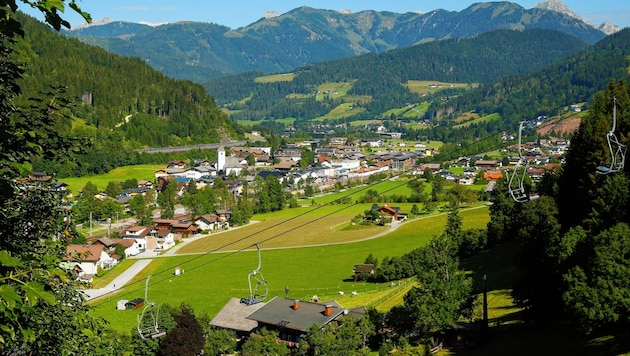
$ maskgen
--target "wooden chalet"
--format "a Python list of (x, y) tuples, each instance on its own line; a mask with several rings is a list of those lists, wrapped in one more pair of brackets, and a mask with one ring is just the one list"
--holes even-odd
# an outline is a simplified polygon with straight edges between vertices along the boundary
[(361, 279), (361, 278), (364, 274), (368, 274), (370, 278), (374, 276), (375, 272), (375, 268), (374, 264), (355, 264), (353, 268), (354, 280), (355, 282)]
[(128, 310), (135, 310), (143, 307), (145, 303), (144, 299), (142, 298), (136, 298), (132, 300), (125, 303), (125, 308)]
[(391, 218), (393, 222), (398, 221), (399, 217), (399, 212), (400, 208), (398, 207), (393, 207), (386, 204), (382, 206), (374, 205), (372, 206), (371, 210), (377, 210), (382, 219), (382, 217), (391, 217)]

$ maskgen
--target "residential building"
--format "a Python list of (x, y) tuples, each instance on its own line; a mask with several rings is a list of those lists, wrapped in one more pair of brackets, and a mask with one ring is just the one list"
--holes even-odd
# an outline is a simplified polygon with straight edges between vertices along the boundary
[(100, 273), (102, 269), (107, 269), (112, 267), (116, 262), (116, 260), (110, 257), (103, 246), (99, 244), (89, 245), (77, 245), (71, 244), (66, 247), (66, 254), (61, 263), (62, 268), (69, 270), (74, 270), (78, 275), (78, 280), (88, 283), (92, 282), (94, 276)]
[(313, 325), (322, 327), (334, 321), (343, 323), (344, 318), (348, 317), (355, 318), (361, 318), (365, 312), (365, 308), (361, 307), (351, 310), (346, 309), (334, 300), (320, 303), (306, 301), (289, 298), (275, 297), (245, 318), (258, 322), (258, 328), (264, 328), (277, 331), (281, 339), (290, 347), (297, 347), (301, 339), (301, 336), (305, 335)]

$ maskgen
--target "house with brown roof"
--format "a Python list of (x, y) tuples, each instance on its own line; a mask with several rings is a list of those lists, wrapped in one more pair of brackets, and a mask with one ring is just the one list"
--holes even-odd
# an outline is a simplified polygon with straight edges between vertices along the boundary
[(78, 275), (79, 280), (87, 283), (92, 282), (93, 276), (98, 274), (102, 269), (111, 268), (117, 261), (111, 258), (102, 245), (71, 245), (66, 246), (66, 254), (62, 260), (61, 267), (68, 270), (74, 270)]
[(105, 248), (109, 255), (113, 257), (116, 251), (116, 246), (120, 244), (124, 247), (125, 255), (124, 257), (134, 256), (138, 254), (139, 252), (138, 246), (135, 239), (124, 239), (120, 238), (116, 239), (104, 237), (105, 238), (100, 238), (93, 243), (93, 245), (101, 244)]
[(47, 182), (51, 180), (53, 176), (42, 172), (33, 172), (29, 174), (28, 180), (32, 182)]
[(342, 322), (345, 317), (356, 317), (361, 318), (366, 308), (361, 307), (351, 310), (346, 309), (334, 300), (325, 302), (319, 303), (288, 298), (275, 297), (245, 318), (256, 321), (259, 328), (278, 331), (281, 340), (285, 341), (290, 348), (292, 346), (297, 347), (303, 334), (304, 336), (312, 326), (315, 325), (322, 327), (335, 321)]
[(393, 207), (387, 204), (380, 206), (374, 204), (371, 208), (372, 211), (377, 210), (382, 220), (383, 217), (391, 218), (392, 222), (397, 222), (399, 219), (399, 212), (400, 208), (398, 207)]
[(153, 188), (153, 184), (151, 181), (142, 179), (138, 181), (138, 188), (152, 189)]
[(206, 214), (194, 217), (194, 222), (201, 231), (212, 231), (217, 229), (220, 225), (220, 220), (218, 215), (214, 214)]
[(475, 168), (481, 170), (487, 171), (488, 170), (494, 170), (502, 166), (502, 165), (501, 161), (497, 160), (478, 160), (476, 161), (475, 162)]
[(356, 282), (357, 281), (363, 277), (368, 276), (367, 278), (375, 277), (374, 276), (375, 272), (375, 268), (374, 264), (356, 264), (353, 268), (354, 281)]
[(221, 224), (221, 227), (229, 227), (229, 221), (231, 217), (232, 211), (231, 213), (231, 209), (218, 209), (214, 212), (218, 215), (220, 224)]
[(135, 225), (127, 228), (121, 232), (121, 237), (124, 239), (132, 239), (136, 241), (138, 247), (138, 251), (142, 252), (148, 249), (154, 249), (153, 243), (148, 243), (151, 239), (151, 234), (152, 227), (147, 226), (143, 226)]

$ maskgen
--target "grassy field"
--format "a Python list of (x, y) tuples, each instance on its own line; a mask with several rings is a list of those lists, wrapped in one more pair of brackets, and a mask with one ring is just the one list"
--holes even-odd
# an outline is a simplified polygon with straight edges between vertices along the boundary
[(416, 104), (409, 106), (404, 106), (399, 108), (395, 108), (387, 111), (380, 115), (380, 117), (389, 118), (393, 113), (396, 117), (411, 118), (423, 118), (430, 105), (429, 101), (424, 103)]
[(499, 113), (495, 113), (481, 117), (476, 118), (471, 120), (467, 120), (460, 124), (454, 126), (454, 128), (461, 128), (468, 127), (473, 124), (485, 123), (486, 122), (498, 120), (501, 118)]
[[(113, 328), (120, 330), (132, 329), (135, 325), (137, 312), (115, 310), (116, 302), (121, 299), (131, 299), (144, 296), (144, 285), (147, 275), (152, 274), (148, 300), (173, 305), (185, 302), (191, 305), (197, 313), (216, 314), (229, 299), (249, 296), (247, 274), (257, 267), (257, 255), (252, 245), (259, 242), (262, 249), (262, 266), (260, 270), (269, 286), (269, 296), (284, 296), (285, 285), (290, 287), (289, 297), (310, 300), (314, 294), (322, 300), (336, 299), (342, 306), (351, 307), (368, 304), (378, 306), (382, 303), (399, 303), (404, 293), (388, 283), (380, 284), (352, 281), (352, 265), (362, 263), (370, 253), (380, 260), (386, 256), (399, 256), (425, 244), (434, 236), (441, 233), (446, 223), (446, 215), (442, 214), (405, 223), (390, 233), (376, 238), (370, 238), (384, 231), (384, 227), (352, 228), (348, 221), (354, 212), (348, 214), (337, 212), (331, 214), (328, 209), (312, 209), (296, 218), (273, 218), (269, 215), (253, 217), (258, 223), (212, 235), (184, 246), (180, 252), (193, 254), (170, 257), (156, 258), (147, 268), (116, 295), (111, 295), (93, 302), (95, 309), (94, 314), (108, 320)], [(460, 211), (465, 228), (484, 227), (488, 220), (488, 207)], [(185, 272), (177, 278), (172, 274), (176, 265)], [(308, 247), (298, 247), (305, 244), (328, 244)], [(359, 297), (351, 297), (350, 291), (358, 291)], [(113, 278), (114, 270), (107, 274), (104, 278)], [(345, 206), (328, 206), (339, 210)], [(338, 291), (346, 292), (344, 297), (339, 296)], [(352, 205), (352, 209), (362, 209), (357, 205)], [(208, 252), (231, 250), (227, 252)]]
[(331, 98), (338, 98), (346, 96), (348, 91), (352, 88), (353, 83), (349, 82), (328, 82), (318, 86), (317, 90), (321, 93), (316, 96), (317, 100), (323, 100), (327, 96)]
[[(236, 120), (239, 125), (247, 127), (248, 126), (252, 127), (251, 126), (263, 124), (265, 120)], [(282, 119), (275, 119), (274, 122), (277, 122), (282, 123), (286, 125), (291, 125), (295, 122), (295, 118), (284, 118)]]
[(409, 80), (406, 85), (411, 91), (416, 93), (420, 95), (427, 94), (432, 94), (440, 91), (445, 89), (460, 88), (472, 88), (472, 86), (468, 84), (464, 83), (450, 83), (435, 81), (429, 81)]
[(155, 178), (155, 171), (165, 167), (164, 165), (154, 165), (146, 164), (142, 165), (127, 166), (116, 168), (107, 173), (98, 175), (78, 177), (66, 178), (60, 180), (68, 185), (68, 188), (74, 195), (85, 186), (88, 181), (90, 181), (98, 187), (100, 191), (104, 191), (110, 181), (121, 182), (134, 178), (138, 180), (144, 179), (153, 181)]
[(254, 79), (255, 83), (270, 83), (286, 81), (291, 81), (295, 78), (295, 73), (282, 73), (280, 74), (276, 74), (264, 76), (261, 76)]
[(342, 103), (336, 107), (331, 110), (328, 114), (313, 119), (310, 121), (323, 121), (327, 119), (339, 119), (354, 115), (358, 113), (365, 112), (366, 108), (359, 108), (355, 107), (352, 103)]

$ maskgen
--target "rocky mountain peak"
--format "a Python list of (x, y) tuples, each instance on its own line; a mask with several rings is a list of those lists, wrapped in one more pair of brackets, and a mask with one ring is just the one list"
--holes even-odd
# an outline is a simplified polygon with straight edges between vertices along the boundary
[(84, 23), (74, 26), (72, 26), (72, 30), (77, 30), (93, 26), (98, 26), (108, 24), (114, 21), (113, 20), (113, 19), (109, 17), (104, 17), (104, 18), (94, 21), (90, 23)]
[(280, 14), (279, 13), (275, 11), (269, 10), (270, 11), (266, 11), (263, 15), (263, 18), (270, 19), (268, 18), (272, 18), (280, 16)]
[(621, 30), (621, 28), (611, 22), (607, 21), (606, 21), (599, 26), (598, 25), (598, 29), (607, 35), (613, 34)]
[(533, 7), (536, 8), (554, 11), (562, 13), (567, 16), (582, 20), (582, 21), (587, 22), (575, 13), (565, 4), (559, 0), (546, 0), (548, 1), (540, 2)]

